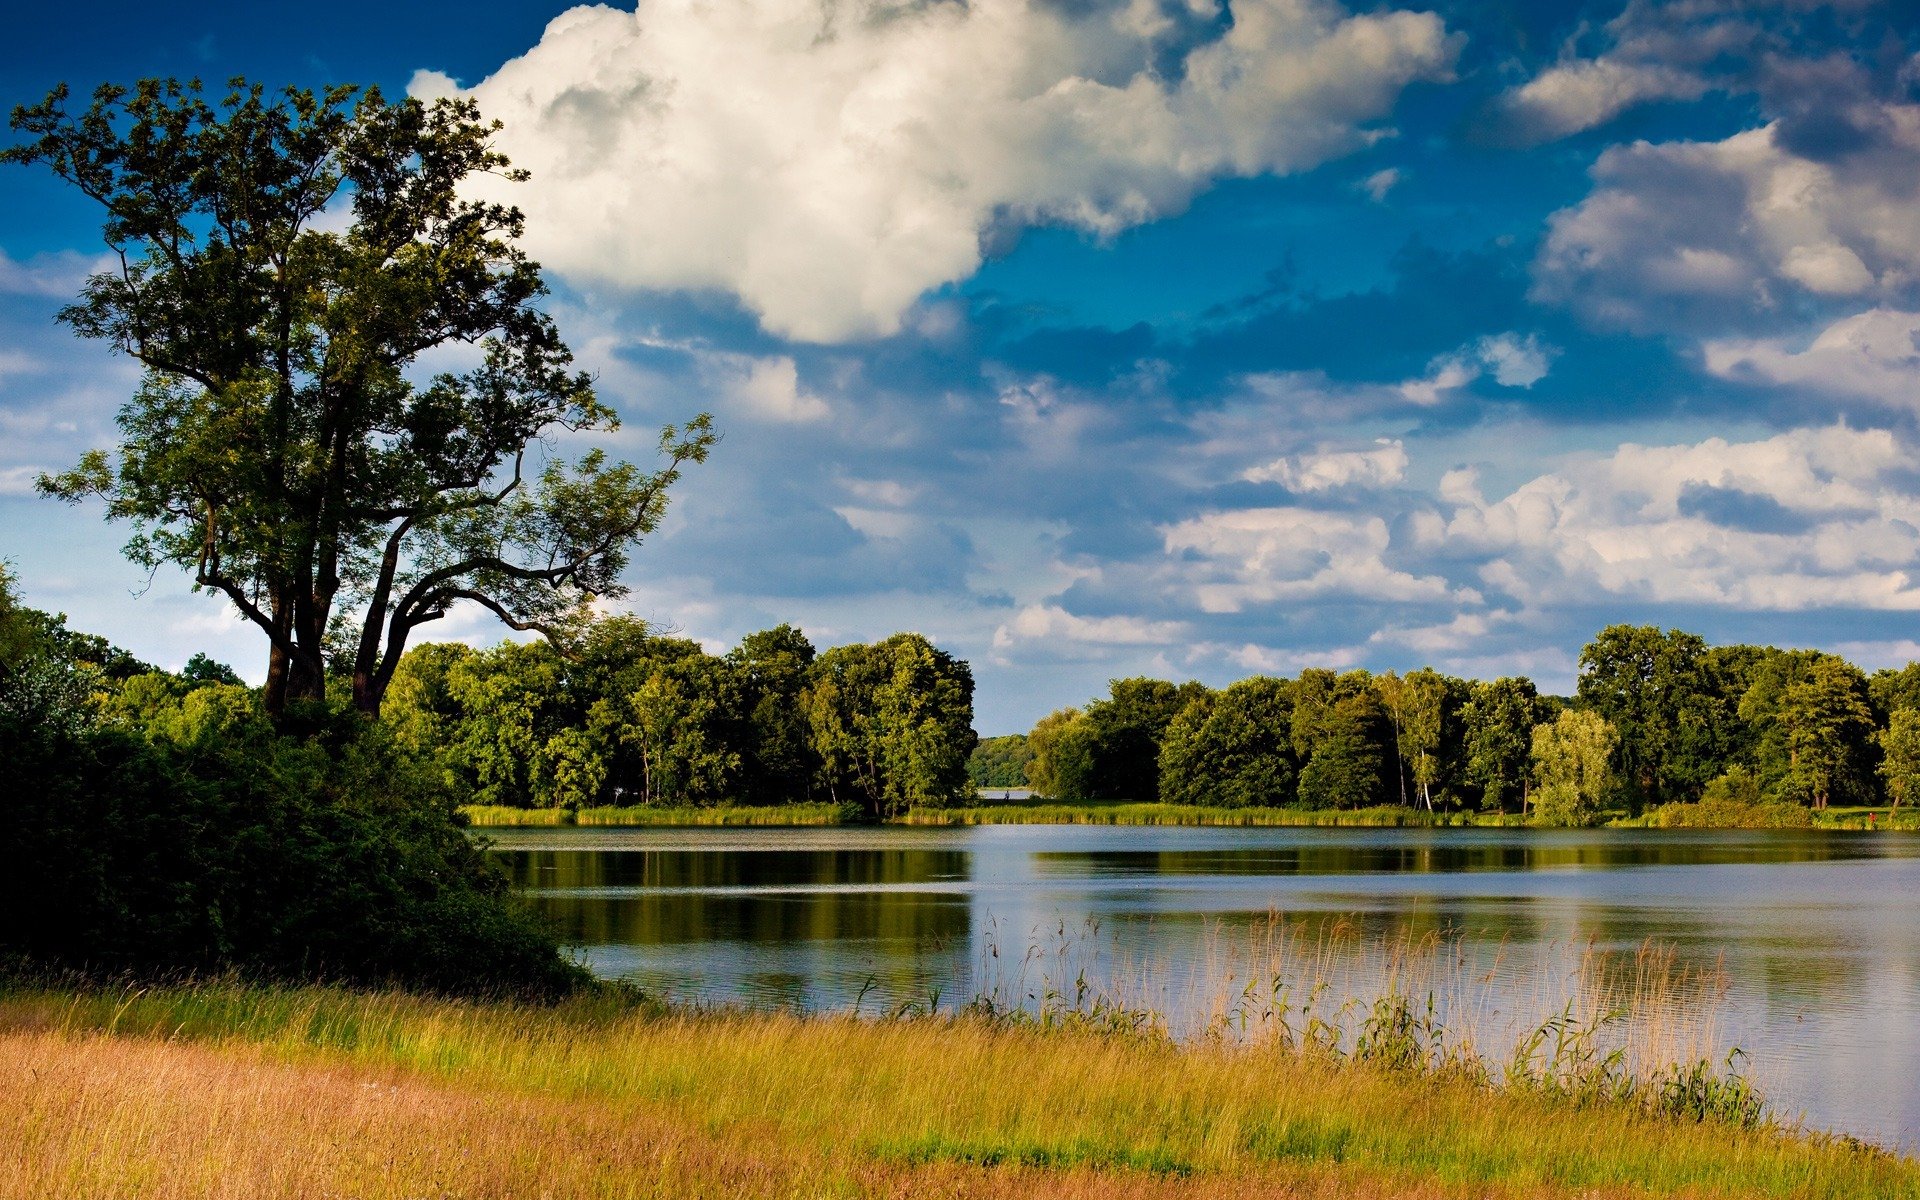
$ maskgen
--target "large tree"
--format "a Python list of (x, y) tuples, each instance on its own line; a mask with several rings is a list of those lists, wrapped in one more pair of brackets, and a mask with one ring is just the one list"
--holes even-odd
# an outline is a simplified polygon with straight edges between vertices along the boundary
[[(358, 707), (374, 715), (413, 631), (463, 601), (487, 608), (513, 628), (558, 634), (593, 598), (619, 595), (630, 546), (656, 526), (681, 465), (704, 458), (714, 438), (705, 415), (660, 436), (665, 465), (648, 472), (592, 449), (575, 462), (539, 458), (548, 435), (617, 425), (538, 303), (545, 290), (538, 267), (516, 246), (524, 221), (516, 209), (464, 199), (463, 184), (477, 173), (523, 178), (491, 144), (494, 131), (468, 100), (386, 100), (377, 89), (267, 90), (238, 79), (215, 101), (198, 84), (147, 79), (130, 89), (103, 85), (77, 114), (64, 87), (12, 113), (12, 128), (25, 136), (0, 161), (43, 165), (106, 208), (103, 235), (115, 259), (60, 316), (79, 335), (101, 339), (144, 366), (143, 382), (119, 416), (121, 443), (39, 483), (44, 492), (71, 500), (104, 497), (109, 517), (135, 524), (127, 554), (150, 569), (172, 564), (234, 606), (269, 639), (267, 709), (323, 696), (330, 633), (338, 616)], [(465, 364), (427, 377), (421, 356), (437, 350), (434, 361)]]

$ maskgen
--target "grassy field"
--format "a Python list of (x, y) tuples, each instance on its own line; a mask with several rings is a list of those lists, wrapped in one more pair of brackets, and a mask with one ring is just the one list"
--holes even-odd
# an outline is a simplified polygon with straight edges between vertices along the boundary
[(1658, 1114), (1643, 1101), (1570, 1096), (1539, 1081), (1499, 1085), (1457, 1068), (1393, 1069), (1394, 1056), (1304, 1050), (1275, 1039), (1177, 1044), (1155, 1034), (972, 1015), (873, 1020), (781, 1014), (671, 1011), (601, 995), (554, 1008), (441, 1001), (398, 995), (209, 985), (132, 991), (16, 989), (1, 996), (0, 1197), (510, 1196), (1607, 1197), (1679, 1196), (1920, 1197), (1920, 1164), (1842, 1140)]

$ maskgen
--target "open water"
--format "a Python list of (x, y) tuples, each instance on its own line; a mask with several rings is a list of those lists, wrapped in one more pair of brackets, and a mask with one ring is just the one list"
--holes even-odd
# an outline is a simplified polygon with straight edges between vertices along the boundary
[(522, 829), (487, 831), (515, 881), (579, 945), (592, 968), (684, 1000), (883, 1012), (904, 1005), (949, 1007), (980, 993), (1027, 1005), (1089, 989), (1158, 1008), (1186, 1029), (1220, 1017), (1222, 998), (1285, 970), (1365, 991), (1395, 945), (1437, 945), (1422, 980), (1450, 993), (1452, 1020), (1477, 1023), (1490, 1044), (1536, 1022), (1579, 993), (1597, 954), (1628, 962), (1650, 945), (1671, 956), (1675, 972), (1720, 982), (1701, 991), (1683, 1020), (1719, 1052), (1738, 1046), (1779, 1112), (1890, 1144), (1920, 1146), (1920, 834), (1787, 831), (1272, 829), (989, 825), (970, 828), (790, 829)]

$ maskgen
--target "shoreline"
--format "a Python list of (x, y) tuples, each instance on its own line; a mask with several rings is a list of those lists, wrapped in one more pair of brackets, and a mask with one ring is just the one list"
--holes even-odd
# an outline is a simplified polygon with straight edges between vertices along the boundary
[(0, 1061), (21, 1086), (0, 1097), (0, 1134), (21, 1150), (0, 1174), (0, 1195), (31, 1195), (36, 1184), (114, 1195), (140, 1180), (153, 1194), (199, 1194), (216, 1179), (252, 1191), (385, 1196), (538, 1190), (542, 1195), (1163, 1196), (1601, 1197), (1711, 1195), (1885, 1197), (1920, 1195), (1920, 1161), (1845, 1138), (1734, 1116), (1738, 1076), (1674, 1075), (1708, 1103), (1694, 1107), (1646, 1086), (1633, 1094), (1571, 1074), (1523, 1079), (1477, 1072), (1418, 1036), (1360, 1044), (1172, 1042), (1122, 1012), (1072, 1011), (1022, 1016), (969, 1010), (879, 1018), (669, 1007), (606, 988), (554, 1006), (433, 999), (404, 993), (213, 983), (140, 988), (15, 986), (0, 993)]
[[(1282, 808), (1236, 808), (1125, 801), (1070, 802), (1018, 801), (940, 808), (915, 808), (876, 824), (883, 826), (948, 827), (1027, 824), (1162, 827), (1455, 828), (1547, 829), (1516, 814), (1438, 812), (1392, 807), (1351, 810), (1306, 810)], [(876, 825), (837, 805), (809, 802), (785, 805), (688, 807), (605, 807), (574, 810), (460, 806), (459, 811), (474, 829), (541, 827), (855, 827)], [(1637, 816), (1617, 814), (1597, 827), (1715, 830), (1792, 829), (1874, 831), (1920, 829), (1920, 809), (1839, 808), (1822, 811), (1762, 805), (1731, 811), (1692, 805), (1671, 805)]]

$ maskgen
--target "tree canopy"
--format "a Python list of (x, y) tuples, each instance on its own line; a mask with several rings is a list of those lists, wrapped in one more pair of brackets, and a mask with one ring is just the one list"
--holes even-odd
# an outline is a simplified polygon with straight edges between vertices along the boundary
[[(661, 466), (648, 472), (591, 448), (574, 461), (540, 455), (549, 434), (612, 429), (618, 424), (538, 303), (546, 291), (538, 268), (517, 245), (524, 221), (517, 209), (465, 199), (462, 184), (481, 173), (524, 179), (492, 145), (495, 130), (468, 100), (388, 100), (377, 88), (271, 91), (240, 79), (212, 100), (196, 81), (145, 80), (130, 88), (103, 85), (77, 113), (64, 86), (11, 115), (22, 141), (0, 153), (0, 161), (42, 165), (102, 205), (113, 268), (94, 275), (61, 320), (142, 364), (143, 380), (119, 416), (119, 446), (88, 453), (73, 470), (40, 478), (41, 491), (64, 499), (105, 498), (109, 518), (133, 523), (127, 554), (143, 566), (184, 568), (196, 588), (220, 594), (269, 640), (266, 710), (323, 697), (330, 645), (348, 660), (356, 705), (374, 715), (414, 631), (464, 601), (484, 607), (515, 629), (564, 634), (591, 599), (619, 595), (631, 545), (656, 527), (681, 467), (705, 458), (715, 438), (706, 415), (660, 433)], [(465, 363), (423, 378), (422, 355)]]

